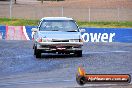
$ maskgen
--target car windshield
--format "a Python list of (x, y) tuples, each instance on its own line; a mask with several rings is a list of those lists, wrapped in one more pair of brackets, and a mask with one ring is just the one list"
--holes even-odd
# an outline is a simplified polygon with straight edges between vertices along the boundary
[(62, 31), (73, 32), (77, 32), (78, 30), (78, 28), (74, 20), (45, 20), (41, 23), (40, 30), (41, 31)]

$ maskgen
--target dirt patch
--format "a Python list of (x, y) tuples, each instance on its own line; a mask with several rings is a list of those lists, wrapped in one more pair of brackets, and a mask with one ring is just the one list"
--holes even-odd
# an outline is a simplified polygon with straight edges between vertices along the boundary
[(118, 8), (116, 7), (123, 8), (132, 8), (132, 0), (66, 0), (64, 1), (57, 2), (49, 1), (50, 2), (46, 1), (43, 3), (43, 6), (52, 6), (50, 7), (54, 6), (58, 6), (73, 7), (87, 8), (91, 7), (92, 8)]

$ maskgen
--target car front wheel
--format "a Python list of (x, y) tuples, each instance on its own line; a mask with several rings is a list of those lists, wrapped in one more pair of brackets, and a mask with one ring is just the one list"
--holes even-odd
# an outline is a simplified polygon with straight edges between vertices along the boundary
[(41, 58), (41, 51), (40, 50), (36, 50), (36, 58)]
[(76, 51), (75, 54), (77, 57), (82, 57), (82, 51)]
[(37, 49), (35, 45), (34, 48), (34, 55), (36, 55)]
[(41, 58), (41, 51), (37, 49), (36, 45), (34, 48), (34, 55), (36, 55), (36, 58)]

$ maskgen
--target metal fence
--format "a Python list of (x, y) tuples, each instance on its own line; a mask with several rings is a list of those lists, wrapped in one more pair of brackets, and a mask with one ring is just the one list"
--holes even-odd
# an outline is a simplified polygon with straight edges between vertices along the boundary
[(0, 4), (0, 17), (6, 17), (10, 18), (8, 17), (14, 18), (35, 19), (39, 19), (43, 17), (47, 17), (52, 16), (50, 17), (58, 16), (62, 16), (71, 17), (75, 19), (75, 20), (88, 21), (132, 21), (132, 9), (130, 8), (83, 8), (67, 7), (62, 7), (64, 6), (56, 7), (51, 6), (53, 7), (51, 7), (39, 5), (29, 4), (28, 5), (24, 4), (13, 4), (11, 8), (9, 4), (10, 3), (5, 3), (7, 4)]

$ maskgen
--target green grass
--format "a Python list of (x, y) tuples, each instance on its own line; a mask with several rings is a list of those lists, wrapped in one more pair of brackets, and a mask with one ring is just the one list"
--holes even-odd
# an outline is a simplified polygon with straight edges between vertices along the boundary
[(4, 25), (15, 26), (25, 26), (29, 25), (34, 26), (38, 24), (39, 20), (34, 20), (20, 19), (12, 19), (4, 18), (0, 18), (0, 25)]
[[(132, 28), (132, 22), (87, 22), (77, 21), (77, 24), (81, 27), (96, 27), (111, 28)], [(20, 19), (12, 19), (4, 18), (0, 18), (0, 25), (4, 25), (15, 26), (25, 26), (29, 25), (32, 26), (36, 26), (38, 24), (39, 20), (34, 20)]]
[(96, 27), (101, 28), (99, 27), (103, 28), (101, 27), (106, 28), (132, 28), (132, 22), (79, 22), (81, 21), (77, 22), (79, 26), (84, 27)]

